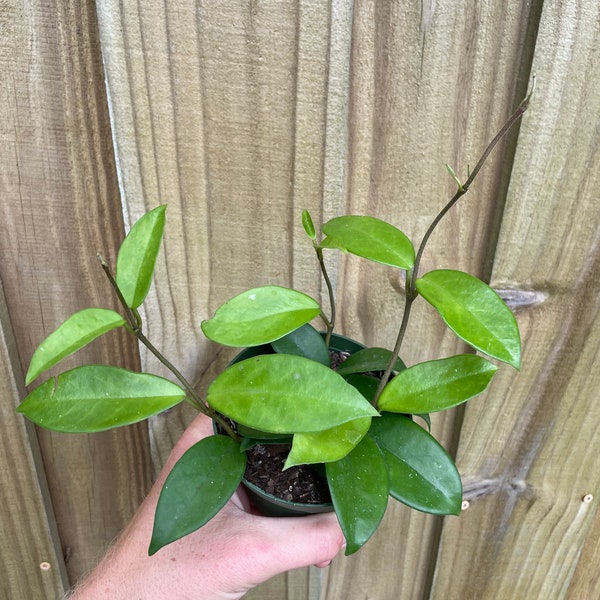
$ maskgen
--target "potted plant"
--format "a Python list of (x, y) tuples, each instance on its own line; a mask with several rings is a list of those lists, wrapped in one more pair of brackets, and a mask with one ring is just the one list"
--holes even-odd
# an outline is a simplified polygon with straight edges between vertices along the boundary
[[(200, 398), (193, 387), (144, 335), (138, 310), (149, 289), (165, 223), (165, 205), (147, 212), (131, 229), (119, 249), (115, 276), (102, 257), (98, 256), (123, 308), (123, 314), (100, 308), (85, 309), (72, 315), (40, 344), (33, 355), (26, 379), (27, 385), (58, 362), (109, 330), (124, 326), (171, 370), (176, 382), (154, 375), (99, 365), (83, 365), (49, 379), (29, 393), (17, 410), (40, 426), (63, 432), (94, 432), (137, 422), (185, 401), (215, 421), (215, 434), (198, 442), (183, 455), (167, 477), (157, 507), (149, 554), (203, 526), (224, 506), (242, 481), (251, 452), (274, 453), (284, 465), (280, 472), (303, 469), (325, 484), (325, 496), (307, 504), (291, 499), (291, 508), (335, 511), (347, 541), (346, 554), (354, 553), (369, 539), (381, 521), (390, 496), (418, 510), (440, 515), (459, 514), (463, 487), (454, 461), (429, 432), (429, 413), (451, 408), (476, 396), (486, 388), (498, 367), (489, 358), (520, 368), (520, 336), (514, 315), (494, 290), (478, 279), (462, 271), (443, 269), (420, 274), (421, 259), (428, 240), (441, 219), (469, 188), (494, 146), (527, 109), (530, 93), (493, 139), (463, 184), (448, 166), (458, 190), (429, 227), (417, 251), (405, 234), (391, 224), (369, 216), (341, 216), (326, 222), (318, 233), (307, 210), (301, 218), (329, 292), (329, 312), (303, 292), (277, 286), (266, 286), (248, 290), (225, 303), (201, 326), (205, 335), (218, 343), (245, 349), (210, 385), (206, 398)], [(337, 249), (404, 271), (405, 305), (395, 349), (367, 348), (334, 334), (335, 298), (322, 255)], [(467, 353), (405, 366), (399, 357), (413, 303), (419, 296), (431, 304), (453, 332), (479, 353)], [(310, 323), (319, 318), (325, 330), (319, 333)], [(279, 506), (290, 501), (279, 497)]]

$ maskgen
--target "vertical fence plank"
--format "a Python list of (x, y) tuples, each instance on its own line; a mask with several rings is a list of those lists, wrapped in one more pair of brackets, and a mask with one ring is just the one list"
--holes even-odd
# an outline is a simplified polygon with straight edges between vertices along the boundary
[(0, 398), (0, 457), (0, 504), (3, 508), (0, 518), (0, 570), (3, 575), (0, 584), (0, 598), (27, 598), (33, 600), (60, 597), (68, 587), (67, 575), (36, 436), (33, 427), (14, 411), (24, 394), (23, 376), (17, 359), (15, 342), (2, 289), (0, 285)]
[[(483, 149), (526, 91), (526, 77), (537, 16), (531, 5), (504, 3), (449, 2), (387, 3), (357, 1), (354, 10), (345, 202), (342, 211), (349, 214), (372, 214), (396, 224), (417, 244), (433, 218), (456, 190), (444, 167), (449, 162), (463, 180)], [(351, 598), (420, 598), (426, 596), (442, 519), (414, 512), (391, 501), (383, 525), (370, 542), (353, 557), (334, 562), (323, 597), (329, 600)], [(448, 214), (434, 235), (425, 256), (423, 272), (435, 268), (458, 268), (482, 277), (486, 275), (488, 246), (494, 243), (497, 211), (504, 201), (506, 171), (510, 168), (512, 139), (497, 149), (469, 194)], [(338, 287), (339, 309), (344, 331), (371, 344), (393, 347), (402, 309), (402, 281), (398, 272), (347, 256), (341, 263)], [(439, 357), (465, 349), (423, 302), (417, 302), (402, 353), (407, 364)], [(434, 434), (452, 450), (453, 431), (459, 411), (434, 416)]]
[[(344, 56), (330, 58), (330, 9), (326, 4), (314, 1), (244, 5), (234, 2), (214, 4), (179, 3), (177, 8), (140, 9), (132, 4), (103, 0), (97, 5), (112, 105), (117, 153), (130, 220), (136, 220), (150, 205), (169, 204), (164, 256), (157, 268), (157, 285), (148, 303), (150, 331), (191, 379), (206, 379), (207, 358), (216, 349), (201, 336), (199, 325), (225, 298), (251, 286), (270, 283), (291, 284), (293, 279), (310, 293), (319, 293), (320, 281), (300, 224), (300, 211), (305, 207), (321, 214), (325, 152), (333, 153), (332, 163), (343, 149), (327, 147), (326, 128), (328, 115), (341, 128), (345, 109)], [(338, 75), (329, 81), (329, 60), (342, 62)], [(292, 249), (298, 245), (309, 258), (294, 261)], [(349, 27), (349, 12), (343, 22), (336, 21), (337, 28)], [(341, 193), (341, 174), (337, 175), (338, 200)], [(339, 99), (328, 103), (327, 93)], [(343, 132), (334, 134), (343, 143)]]
[[(344, 9), (333, 14), (330, 5), (319, 1), (242, 3), (231, 1), (216, 3), (179, 2), (158, 7), (104, 0), (97, 3), (100, 31), (111, 101), (118, 164), (129, 218), (133, 221), (152, 205), (168, 203), (164, 250), (157, 263), (156, 283), (144, 308), (149, 336), (180, 369), (203, 389), (233, 354), (203, 339), (199, 325), (221, 302), (248, 287), (267, 284), (295, 285), (310, 294), (322, 295), (318, 268), (300, 223), (301, 208), (310, 208), (318, 222), (323, 214), (332, 215), (341, 198), (343, 152), (351, 2), (335, 2)], [(188, 412), (174, 411), (153, 421), (155, 463), (158, 467), (189, 417)], [(283, 576), (254, 592), (261, 598), (306, 597), (309, 578), (306, 573), (292, 577)], [(143, 363), (148, 369), (162, 371), (151, 357), (143, 356)]]
[[(448, 522), (444, 530), (432, 598), (592, 598), (598, 596), (597, 565), (592, 569), (581, 561), (582, 550), (593, 557), (597, 541), (592, 525), (597, 509), (600, 474), (596, 465), (600, 444), (597, 433), (600, 344), (600, 215), (598, 199), (600, 156), (599, 148), (600, 80), (596, 57), (599, 40), (599, 6), (584, 2), (552, 2), (544, 5), (534, 60), (539, 86), (522, 128), (493, 273), (493, 284), (510, 290), (517, 305), (524, 343), (523, 369), (517, 378), (503, 374), (483, 403), (469, 405), (461, 433), (458, 462), (467, 476), (467, 492), (472, 505), (462, 519)], [(591, 503), (583, 500), (591, 492)]]
[[(301, 282), (305, 291), (319, 290), (319, 283), (300, 254), (302, 236), (293, 220), (302, 202), (323, 219), (338, 212), (366, 212), (391, 220), (418, 238), (453, 189), (442, 164), (449, 161), (462, 176), (525, 91), (541, 2), (489, 6), (474, 2), (422, 2), (420, 7), (368, 2), (342, 3), (253, 4), (243, 7), (231, 1), (215, 5), (188, 3), (141, 10), (137, 5), (107, 0), (98, 3), (103, 47), (112, 99), (117, 149), (130, 221), (158, 202), (169, 202), (169, 221), (178, 225), (167, 233), (154, 291), (146, 311), (150, 331), (189, 376), (205, 384), (226, 359), (200, 338), (198, 323), (224, 299), (250, 285)], [(419, 597), (428, 592), (429, 566), (435, 559), (439, 522), (393, 506), (383, 531), (354, 559), (340, 561), (332, 568), (322, 597)], [(453, 266), (488, 276), (509, 175), (513, 136), (506, 144), (508, 161), (489, 164), (468, 198), (449, 218), (432, 243), (424, 267)], [(343, 330), (370, 342), (392, 345), (400, 281), (386, 270), (364, 266), (350, 258), (340, 262), (338, 287)], [(432, 348), (444, 354), (461, 347), (439, 327), (413, 327), (407, 361), (424, 359)], [(347, 148), (335, 143), (345, 133), (335, 126), (343, 109), (350, 38), (352, 43)], [(166, 450), (188, 417), (175, 413), (161, 434), (159, 419), (153, 427)], [(436, 421), (436, 431), (450, 445), (454, 428), (454, 415)], [(258, 590), (258, 597), (291, 597), (290, 587), (280, 579), (268, 591)], [(403, 566), (394, 579), (378, 576), (386, 563)], [(490, 394), (502, 398), (511, 376), (508, 372)], [(345, 165), (345, 192), (340, 191), (338, 161)], [(442, 589), (441, 566), (433, 593)], [(290, 246), (295, 250), (291, 259), (281, 249)], [(353, 16), (352, 39), (346, 27)]]
[[(4, 112), (0, 125), (1, 197), (0, 271), (21, 365), (26, 366), (36, 345), (73, 311), (92, 305), (117, 307), (95, 255), (102, 250), (110, 261), (123, 234), (123, 226), (105, 95), (94, 6), (92, 2), (28, 3), (4, 2), (0, 17), (3, 35), (0, 50), (0, 97)], [(38, 432), (45, 471), (71, 582), (90, 569), (111, 540), (120, 532), (147, 491), (150, 481), (147, 433), (144, 424), (108, 433), (83, 436)], [(65, 365), (83, 360), (133, 367), (140, 363), (136, 344), (124, 332), (104, 337)], [(24, 538), (21, 543), (33, 554), (38, 540)], [(10, 518), (10, 507), (2, 506), (2, 518)], [(13, 396), (1, 400), (11, 404), (2, 410), (12, 409)]]
[[(246, 287), (270, 283), (294, 285), (321, 298), (324, 293), (298, 221), (301, 208), (309, 208), (318, 222), (340, 212), (373, 214), (397, 224), (416, 240), (453, 189), (442, 165), (448, 161), (462, 176), (525, 90), (534, 46), (539, 88), (523, 128), (512, 174), (510, 160), (517, 136), (510, 138), (481, 176), (468, 199), (451, 214), (432, 241), (423, 269), (452, 265), (487, 278), (514, 298), (524, 336), (524, 368), (518, 379), (505, 368), (486, 397), (470, 405), (463, 420), (459, 411), (435, 420), (435, 431), (450, 448), (460, 424), (459, 462), (471, 508), (459, 519), (441, 521), (392, 505), (383, 528), (356, 557), (335, 561), (320, 592), (322, 599), (476, 597), (578, 598), (598, 596), (597, 551), (599, 476), (595, 468), (599, 340), (600, 223), (597, 204), (599, 84), (594, 52), (598, 44), (599, 7), (583, 1), (545, 3), (538, 36), (541, 3), (489, 3), (424, 0), (419, 6), (358, 0), (243, 3), (199, 3), (189, 0), (161, 6), (98, 0), (97, 13), (112, 105), (115, 145), (129, 223), (160, 202), (169, 203), (167, 234), (145, 315), (150, 336), (202, 389), (229, 357), (201, 338), (199, 324), (223, 300)], [(38, 435), (50, 494), (46, 496), (32, 429), (12, 412), (21, 392), (15, 360), (25, 365), (37, 343), (71, 312), (89, 305), (115, 306), (94, 256), (101, 249), (112, 263), (123, 228), (93, 4), (68, 2), (55, 6), (5, 1), (0, 19), (0, 94), (6, 117), (0, 124), (0, 174), (2, 222), (0, 276), (5, 288), (6, 310), (0, 302), (3, 436), (1, 531), (10, 542), (0, 554), (10, 576), (1, 591), (41, 599), (66, 586), (61, 551), (71, 557), (66, 566), (71, 580), (87, 570), (129, 517), (150, 483), (147, 437), (143, 426), (92, 436)], [(342, 331), (371, 343), (393, 345), (401, 284), (395, 273), (346, 257), (330, 261), (337, 285)], [(408, 363), (462, 348), (441, 326), (416, 326), (413, 322), (404, 356)], [(248, 597), (296, 600), (318, 597), (318, 575), (306, 570), (278, 577)], [(138, 351), (131, 339), (116, 333), (101, 340), (77, 358), (139, 367)], [(153, 422), (156, 469), (191, 415), (177, 409)], [(14, 518), (15, 491), (32, 488), (23, 506), (28, 516)], [(57, 546), (48, 496), (52, 502), (62, 549)], [(35, 575), (24, 582), (14, 561)], [(509, 180), (510, 188), (501, 230), (499, 224)], [(420, 306), (415, 319), (433, 316)], [(51, 570), (38, 569), (47, 555)], [(144, 367), (158, 367), (145, 355)]]

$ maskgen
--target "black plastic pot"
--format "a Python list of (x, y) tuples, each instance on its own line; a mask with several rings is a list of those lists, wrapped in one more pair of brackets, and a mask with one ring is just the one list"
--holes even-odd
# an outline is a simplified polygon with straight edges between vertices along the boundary
[[(331, 502), (317, 504), (313, 503), (301, 503), (285, 500), (268, 493), (253, 483), (248, 481), (244, 477), (242, 481), (253, 504), (263, 515), (275, 517), (299, 516), (333, 511), (333, 506)], [(340, 335), (333, 334), (329, 346), (334, 351), (352, 354), (366, 347), (355, 340)], [(274, 352), (270, 345), (248, 348), (239, 353), (230, 364), (234, 364), (253, 357)], [(251, 437), (254, 430), (239, 426), (239, 433)]]

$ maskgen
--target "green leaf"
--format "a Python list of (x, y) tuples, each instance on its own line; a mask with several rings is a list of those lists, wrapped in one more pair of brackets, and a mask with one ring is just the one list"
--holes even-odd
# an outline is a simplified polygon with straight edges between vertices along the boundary
[(329, 351), (325, 343), (323, 336), (314, 328), (307, 323), (281, 338), (272, 342), (271, 345), (276, 352), (282, 354), (289, 354), (306, 357), (329, 367), (331, 363)]
[(446, 164), (446, 167), (449, 173), (456, 183), (459, 191), (463, 191), (463, 186), (460, 180), (456, 174), (454, 170), (450, 165)]
[(152, 555), (166, 545), (200, 528), (216, 515), (233, 495), (241, 481), (246, 466), (246, 455), (239, 450), (239, 445), (229, 437), (217, 435), (205, 438), (189, 448), (177, 462), (166, 479), (160, 494), (156, 509), (153, 532), (148, 553)]
[(143, 302), (151, 285), (154, 268), (164, 229), (166, 205), (161, 205), (142, 216), (133, 226), (121, 245), (118, 254), (115, 280), (128, 306), (133, 309), (138, 308)]
[(246, 426), (238, 422), (236, 425), (236, 429), (237, 433), (245, 438), (257, 440), (267, 443), (267, 442), (286, 443), (291, 444), (292, 440), (292, 434), (283, 434), (267, 432)]
[(266, 286), (248, 290), (236, 296), (218, 308), (213, 318), (203, 322), (201, 326), (204, 333), (208, 338), (224, 345), (236, 347), (254, 346), (273, 342), (308, 322), (320, 314), (320, 307), (314, 299), (298, 291), (278, 286)]
[(125, 320), (117, 313), (111, 310), (98, 308), (91, 308), (77, 312), (68, 318), (38, 346), (33, 355), (26, 377), (27, 386), (43, 372), (56, 364), (69, 355), (82, 348), (99, 336), (109, 331), (125, 324)]
[(347, 543), (345, 554), (350, 555), (362, 547), (374, 533), (382, 519), (387, 507), (387, 498), (389, 490), (387, 470), (381, 452), (371, 438), (367, 436), (349, 454), (339, 461), (326, 463), (326, 474), (334, 508)]
[(419, 363), (399, 373), (387, 384), (382, 393), (378, 405), (380, 410), (393, 412), (415, 414), (444, 410), (462, 403), (479, 394), (485, 389), (498, 368), (484, 358), (476, 355), (465, 354), (443, 359)]
[[(362, 373), (374, 371), (385, 371), (393, 353), (387, 349), (374, 347), (376, 348), (366, 348), (355, 353), (342, 362), (340, 366), (336, 369), (339, 374), (344, 375), (352, 373)], [(406, 368), (402, 360), (397, 359), (394, 367), (394, 371), (400, 371)]]
[(431, 419), (429, 413), (420, 413), (418, 414), (414, 414), (414, 416), (421, 418), (425, 423), (429, 432), (431, 432)]
[(321, 431), (361, 417), (378, 416), (378, 412), (350, 385), (339, 375), (327, 367), (305, 358), (291, 355), (272, 354), (254, 357), (230, 366), (215, 379), (208, 389), (207, 401), (219, 412), (244, 425), (272, 433), (288, 433)]
[(392, 225), (374, 217), (352, 215), (334, 218), (323, 225), (323, 232), (328, 236), (321, 245), (325, 248), (336, 248), (376, 262), (407, 270), (413, 267), (415, 259), (415, 253), (413, 245), (403, 232)]
[(521, 342), (517, 323), (512, 312), (495, 291), (482, 281), (464, 272), (452, 270), (433, 270), (416, 281), (416, 288), (425, 299), (437, 309), (448, 326), (462, 339), (475, 348), (492, 357), (509, 364), (518, 369), (520, 365)]
[(302, 224), (305, 231), (307, 235), (311, 240), (316, 241), (316, 234), (314, 225), (312, 219), (308, 210), (304, 209), (302, 213)]
[(462, 485), (458, 471), (452, 459), (440, 444), (426, 431), (409, 418), (399, 414), (383, 413), (380, 419), (374, 420), (369, 434), (375, 441), (383, 453), (388, 472), (390, 485), (390, 495), (406, 505), (421, 511), (434, 514), (459, 514), (462, 500)]
[(346, 381), (360, 392), (366, 400), (368, 400), (372, 405), (381, 379), (371, 376), (360, 374), (349, 374), (343, 376)]
[(278, 445), (282, 444), (291, 445), (293, 438), (294, 437), (290, 435), (286, 436), (277, 436), (276, 438), (274, 433), (273, 437), (268, 439), (264, 439), (248, 437), (242, 437), (240, 444), (240, 451), (245, 452), (253, 447), (257, 445)]
[(179, 386), (165, 379), (151, 374), (137, 373), (110, 366), (91, 365), (79, 367), (61, 374), (55, 379), (50, 379), (31, 392), (20, 405), (17, 410), (41, 427), (64, 432), (96, 432), (134, 423), (172, 407), (184, 399), (185, 393)]
[(362, 439), (368, 431), (371, 423), (371, 417), (363, 417), (324, 431), (308, 433), (295, 433), (293, 439), (292, 448), (286, 461), (284, 469), (295, 465), (320, 463), (336, 461), (347, 455)]

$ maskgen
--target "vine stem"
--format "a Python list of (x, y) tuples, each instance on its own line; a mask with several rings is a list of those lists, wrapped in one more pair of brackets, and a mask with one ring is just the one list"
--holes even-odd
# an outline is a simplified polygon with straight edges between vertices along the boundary
[(407, 274), (405, 289), (405, 306), (402, 320), (392, 356), (380, 381), (372, 404), (377, 408), (379, 399), (388, 381), (399, 355), (407, 327), (412, 305), (418, 294), (416, 286), (420, 265), (425, 248), (432, 234), (442, 219), (448, 212), (469, 189), (494, 148), (526, 111), (528, 107), (535, 88), (535, 73), (532, 78), (532, 85), (531, 90), (508, 119), (485, 149), (466, 181), (462, 184), (457, 180), (458, 188), (455, 194), (434, 219), (425, 233), (417, 251), (413, 268)]
[(324, 263), (323, 250), (319, 245), (313, 242), (322, 274), (328, 291), (331, 314), (328, 320), (322, 313), (321, 316), (326, 326), (326, 331), (325, 344), (328, 349), (335, 324), (336, 316), (336, 309), (334, 292), (333, 287)]
[(128, 330), (172, 373), (181, 384), (186, 394), (185, 400), (198, 411), (204, 414), (219, 424), (219, 426), (231, 437), (238, 442), (242, 439), (233, 429), (229, 423), (207, 403), (200, 398), (193, 387), (182, 374), (149, 340), (142, 331), (142, 320), (137, 310), (130, 307), (125, 300), (121, 291), (117, 283), (110, 270), (109, 266), (100, 254), (98, 254), (98, 259), (126, 314), (128, 321)]
[(193, 407), (219, 424), (227, 434), (235, 440), (240, 442), (241, 438), (235, 432), (229, 423), (209, 405), (200, 399), (193, 387), (181, 373), (150, 341), (142, 332), (140, 328), (135, 334), (138, 340), (147, 347), (150, 352), (178, 379), (184, 388), (187, 394), (186, 399)]

